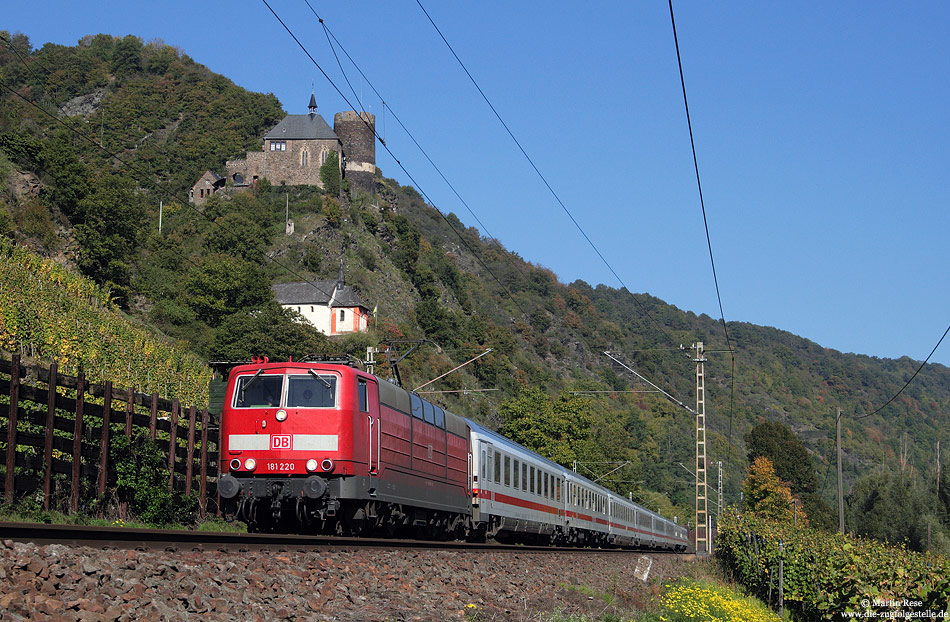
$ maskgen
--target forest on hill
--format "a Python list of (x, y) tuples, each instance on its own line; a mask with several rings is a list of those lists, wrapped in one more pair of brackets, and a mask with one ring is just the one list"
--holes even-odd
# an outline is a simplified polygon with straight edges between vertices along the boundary
[[(206, 169), (221, 171), (225, 160), (261, 148), (261, 137), (285, 115), (274, 96), (248, 92), (159, 41), (91, 34), (73, 47), (47, 44), (35, 49), (25, 35), (2, 31), (0, 45), (0, 234), (40, 255), (54, 258), (105, 288), (128, 317), (153, 328), (206, 360), (298, 356), (319, 351), (365, 356), (366, 347), (391, 339), (426, 338), (433, 344), (417, 349), (400, 366), (405, 386), (415, 387), (491, 348), (493, 352), (433, 385), (431, 398), (451, 410), (486, 423), (562, 462), (626, 464), (604, 482), (669, 515), (692, 517), (693, 481), (682, 465), (694, 466), (694, 416), (649, 388), (603, 354), (607, 350), (685, 404), (695, 405), (695, 365), (690, 345), (702, 341), (707, 348), (706, 383), (709, 461), (723, 461), (725, 502), (735, 504), (748, 465), (746, 437), (761, 422), (780, 422), (805, 444), (814, 477), (808, 514), (816, 524), (832, 524), (834, 420), (840, 407), (852, 527), (889, 540), (907, 537), (880, 528), (901, 519), (891, 504), (912, 494), (918, 517), (949, 525), (947, 490), (938, 484), (936, 442), (949, 447), (950, 369), (928, 364), (897, 400), (876, 415), (858, 420), (896, 394), (920, 364), (908, 358), (893, 360), (838, 352), (779, 329), (738, 322), (727, 325), (735, 354), (730, 356), (720, 321), (679, 309), (650, 295), (583, 282), (561, 283), (553, 272), (518, 256), (451, 214), (441, 214), (415, 190), (377, 172), (377, 197), (259, 183), (252, 192), (221, 192), (198, 209), (187, 202), (188, 189)], [(330, 341), (275, 304), (271, 283), (335, 278), (342, 258), (347, 280), (378, 313), (369, 332)], [(293, 234), (285, 234), (285, 208), (295, 225)]]

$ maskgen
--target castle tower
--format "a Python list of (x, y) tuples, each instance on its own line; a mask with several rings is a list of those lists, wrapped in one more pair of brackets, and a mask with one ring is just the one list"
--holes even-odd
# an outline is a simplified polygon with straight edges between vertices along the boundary
[(361, 191), (373, 196), (375, 192), (375, 116), (365, 112), (346, 111), (334, 115), (334, 132), (341, 142), (345, 158), (344, 177), (349, 180), (351, 191)]

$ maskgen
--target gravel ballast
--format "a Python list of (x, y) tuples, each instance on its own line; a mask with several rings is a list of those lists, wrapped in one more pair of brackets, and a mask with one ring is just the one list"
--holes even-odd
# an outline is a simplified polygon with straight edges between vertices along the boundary
[[(481, 620), (547, 620), (555, 613), (601, 617), (606, 613), (630, 613), (644, 608), (658, 595), (664, 579), (688, 574), (691, 557), (626, 552), (546, 553), (527, 552), (370, 549), (207, 551), (108, 550), (52, 544), (43, 546), (6, 540), (0, 543), (0, 620), (119, 621), (147, 619), (152, 621), (205, 620), (267, 621), (278, 620), (404, 621)], [(652, 571), (646, 583), (634, 576), (635, 566), (644, 555), (653, 558)]]

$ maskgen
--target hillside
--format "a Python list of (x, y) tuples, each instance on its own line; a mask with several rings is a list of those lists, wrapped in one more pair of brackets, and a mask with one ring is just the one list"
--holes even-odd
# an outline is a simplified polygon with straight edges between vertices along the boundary
[[(689, 345), (701, 340), (709, 351), (726, 349), (721, 325), (712, 318), (681, 310), (654, 297), (578, 281), (565, 285), (550, 271), (514, 254), (449, 213), (443, 217), (413, 189), (379, 174), (379, 209), (366, 196), (330, 197), (313, 188), (258, 186), (255, 192), (214, 197), (199, 211), (187, 204), (187, 189), (205, 169), (221, 170), (226, 159), (260, 147), (260, 136), (284, 115), (274, 96), (249, 93), (162, 43), (98, 35), (85, 38), (75, 48), (48, 44), (34, 50), (25, 36), (3, 33), (0, 67), (5, 88), (0, 97), (0, 233), (91, 277), (130, 313), (184, 343), (205, 359), (343, 351), (362, 357), (366, 347), (388, 338), (427, 338), (439, 346), (419, 348), (400, 366), (406, 386), (415, 387), (492, 347), (492, 353), (431, 387), (445, 392), (434, 397), (446, 407), (496, 427), (524, 421), (553, 434), (565, 420), (574, 426), (564, 439), (566, 460), (630, 462), (609, 484), (665, 511), (688, 517), (693, 498), (692, 479), (677, 463), (693, 464), (693, 416), (655, 394), (622, 392), (647, 388), (601, 354), (608, 349), (686, 404), (694, 404), (695, 380)], [(732, 321), (728, 326), (735, 348), (735, 368), (729, 354), (710, 353), (706, 379), (710, 461), (724, 461), (726, 500), (735, 501), (747, 466), (743, 436), (761, 420), (787, 423), (813, 453), (822, 495), (830, 499), (835, 411), (845, 413), (843, 438), (848, 486), (880, 465), (894, 467), (907, 443), (906, 461), (929, 479), (937, 440), (949, 446), (950, 369), (929, 364), (896, 402), (872, 418), (853, 420), (888, 400), (913, 373), (919, 363), (839, 353), (775, 328)], [(309, 278), (334, 279), (342, 255), (347, 279), (380, 314), (370, 333), (332, 342), (297, 323), (274, 303), (268, 284)], [(296, 232), (284, 235), (285, 200)], [(158, 232), (158, 204), (163, 201), (163, 227)]]

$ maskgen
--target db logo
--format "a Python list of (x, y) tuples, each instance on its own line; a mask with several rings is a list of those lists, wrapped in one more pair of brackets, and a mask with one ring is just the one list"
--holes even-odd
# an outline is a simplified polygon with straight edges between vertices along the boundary
[(291, 449), (292, 443), (292, 437), (289, 435), (271, 435), (271, 449)]

